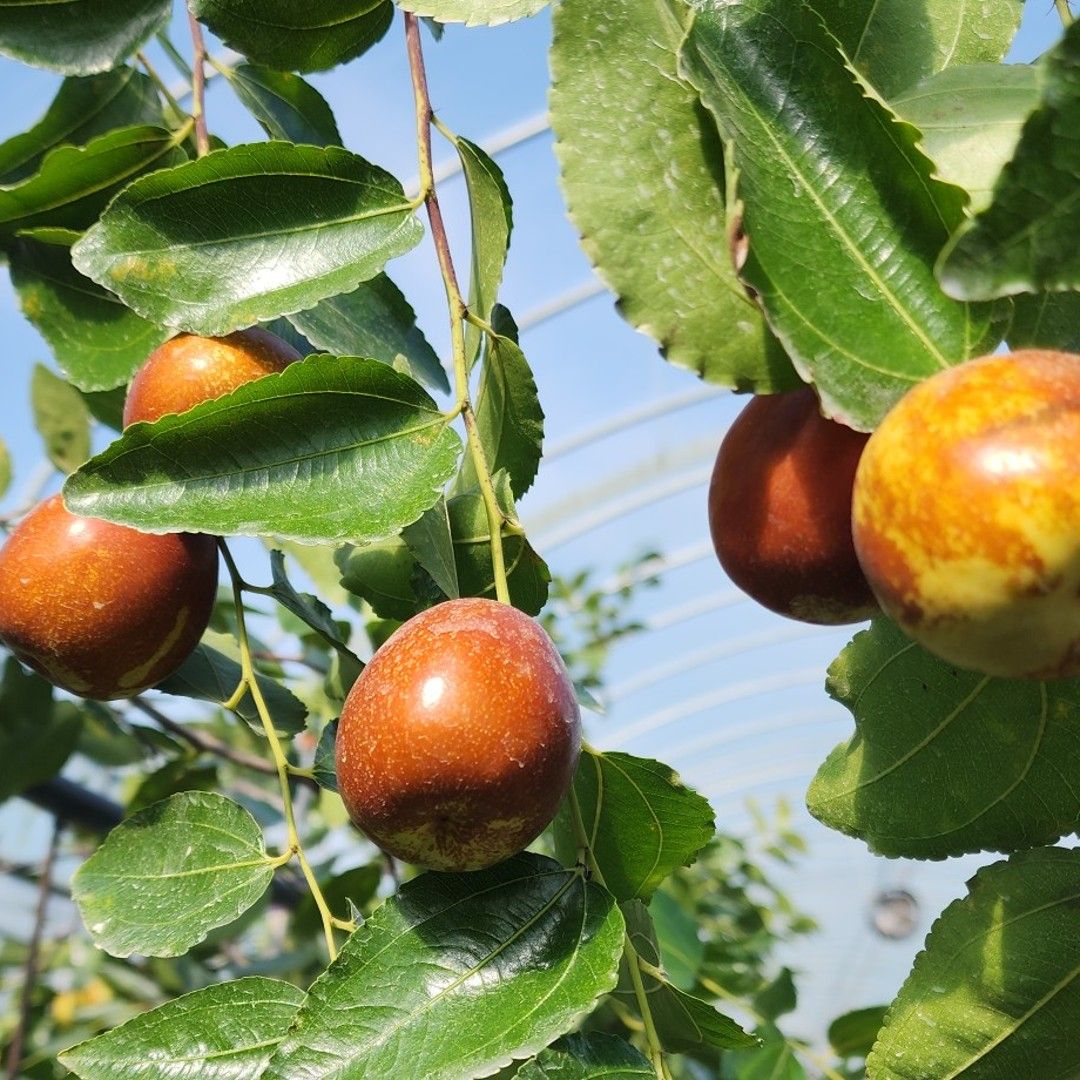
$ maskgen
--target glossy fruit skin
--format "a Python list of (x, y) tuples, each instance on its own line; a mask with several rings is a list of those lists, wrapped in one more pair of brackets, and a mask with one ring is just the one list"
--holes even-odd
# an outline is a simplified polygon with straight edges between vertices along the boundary
[(884, 610), (916, 641), (953, 664), (1000, 677), (1080, 677), (1080, 355), (1026, 349), (1007, 356), (987, 356), (941, 372), (913, 388), (886, 417), (869, 442), (856, 478), (852, 525), (859, 557)]
[(384, 851), (419, 866), (452, 871), (479, 869), (506, 859), (530, 843), (552, 819), (572, 780), (580, 752), (580, 714), (572, 685), (560, 656), (541, 626), (513, 607), (485, 599), (451, 600), (420, 613), (396, 631), (377, 652), (351, 690), (343, 708), (335, 746), (338, 787), (353, 822)]
[(153, 686), (173, 672), (196, 646), (208, 623), (216, 593), (218, 564), (214, 537), (188, 534), (149, 535), (123, 526), (70, 514), (57, 494), (38, 505), (17, 526), (0, 552), (0, 638), (20, 660), (60, 687), (82, 697), (103, 700), (127, 697)]
[(877, 605), (857, 560), (851, 534), (851, 497), (856, 467), (869, 436), (822, 417), (815, 392), (807, 387), (788, 393), (753, 398), (736, 419), (720, 446), (712, 475), (708, 499), (710, 531), (719, 561), (731, 580), (757, 602), (777, 613), (807, 623), (834, 625), (863, 621), (876, 612)]
[(282, 370), (290, 363), (300, 358), (299, 353), (279, 336), (254, 326), (217, 339), (182, 333), (164, 343), (151, 354), (135, 375), (128, 390), (123, 415), (124, 427), (139, 421), (153, 421), (166, 414), (184, 412), (198, 404), (223, 395), (250, 381)]

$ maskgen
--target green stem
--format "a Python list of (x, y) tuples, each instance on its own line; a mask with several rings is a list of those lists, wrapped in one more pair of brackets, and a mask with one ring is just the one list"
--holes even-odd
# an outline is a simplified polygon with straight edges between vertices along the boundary
[(193, 79), (193, 72), (189, 64), (164, 31), (159, 31), (156, 35), (156, 39), (181, 76), (190, 83)]
[(1063, 25), (1067, 29), (1071, 26), (1074, 20), (1068, 0), (1055, 0), (1055, 4)]
[(250, 692), (272, 753), (281, 792), (288, 837), (287, 853), (296, 855), (321, 918), (328, 952), (331, 962), (337, 958), (337, 949), (333, 929), (333, 918), (303, 848), (296, 825), (295, 814), (289, 781), (290, 767), (275, 729), (260, 686), (255, 676), (246, 624), (243, 601), (243, 581), (225, 541), (220, 540), (219, 545), (231, 578), (243, 677)]
[(165, 82), (161, 77), (144, 52), (137, 52), (137, 58), (150, 78), (173, 111), (176, 113), (178, 122), (186, 114), (172, 94)]
[[(653, 1065), (657, 1080), (672, 1080), (665, 1060), (662, 1044), (656, 1029), (642, 975), (645, 963), (638, 954), (628, 933), (624, 937), (624, 954), (639, 1011), (644, 1026), (649, 1058)], [(591, 874), (600, 886), (606, 887), (602, 872), (594, 856), (575, 789), (571, 786), (568, 797), (568, 803), (577, 840)]]
[(495, 589), (499, 601), (509, 604), (510, 600), (502, 536), (503, 514), (498, 502), (469, 394), (469, 376), (464, 329), (468, 311), (459, 286), (434, 179), (432, 159), (431, 130), (434, 120), (424, 63), (417, 16), (405, 13), (406, 40), (415, 100), (421, 197), (425, 204), (446, 294), (450, 317), (451, 340), (456, 397), (456, 411), (460, 412), (465, 427), (468, 452), (478, 479), (488, 522)]

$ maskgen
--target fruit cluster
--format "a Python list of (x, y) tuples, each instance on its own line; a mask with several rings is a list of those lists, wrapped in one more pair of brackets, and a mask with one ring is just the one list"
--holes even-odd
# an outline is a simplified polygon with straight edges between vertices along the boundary
[[(384, 850), (417, 865), (448, 870), (478, 869), (521, 851), (550, 822), (571, 783), (580, 751), (580, 716), (573, 687), (559, 654), (537, 622), (510, 606), (483, 599), (460, 599), (437, 605), (403, 625), (381, 648), (354, 685), (343, 707), (336, 749), (338, 785), (351, 819)], [(55, 684), (82, 697), (104, 700), (130, 697), (164, 680), (187, 658), (207, 627), (216, 595), (218, 563), (215, 537), (189, 534), (154, 535), (69, 512), (56, 494), (25, 515), (0, 553), (0, 639), (19, 658)], [(257, 328), (215, 339), (182, 334), (152, 353), (130, 383), (123, 416), (125, 426), (184, 411), (297, 361), (300, 354), (277, 336)]]
[(812, 388), (753, 400), (732, 425), (719, 450), (709, 495), (710, 528), (719, 560), (731, 579), (764, 606), (794, 619), (825, 624), (855, 622), (871, 616), (878, 606), (918, 643), (953, 664), (1004, 678), (1080, 677), (1080, 485), (1075, 456), (1080, 448), (1080, 355), (1030, 349), (974, 360), (940, 372), (909, 391), (869, 437), (823, 417)]

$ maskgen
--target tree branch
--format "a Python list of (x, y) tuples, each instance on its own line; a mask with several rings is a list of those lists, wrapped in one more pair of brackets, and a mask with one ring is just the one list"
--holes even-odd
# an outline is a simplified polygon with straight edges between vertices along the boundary
[(192, 113), (195, 123), (197, 157), (205, 156), (209, 151), (209, 139), (205, 111), (205, 63), (206, 51), (201, 29), (197, 20), (189, 9), (188, 16), (193, 46), (192, 82), (193, 98)]

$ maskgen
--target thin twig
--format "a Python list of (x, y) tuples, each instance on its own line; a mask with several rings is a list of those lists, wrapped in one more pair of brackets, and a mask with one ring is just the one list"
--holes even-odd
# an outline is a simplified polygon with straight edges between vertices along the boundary
[(1068, 0), (1055, 0), (1055, 4), (1063, 25), (1067, 29), (1071, 26), (1074, 20)]
[(51, 891), (53, 870), (59, 846), (63, 825), (60, 818), (54, 819), (52, 837), (40, 872), (39, 891), (34, 923), (25, 964), (19, 1021), (10, 1044), (8, 1072), (9, 1080), (17, 1080), (20, 1074), (24, 1045), (31, 1018), (33, 995), (37, 979), (39, 954), (48, 908), (48, 903)]
[(149, 77), (176, 115), (176, 121), (181, 123), (185, 113), (143, 50), (135, 54)]
[(188, 15), (193, 47), (192, 81), (193, 95), (192, 113), (195, 123), (197, 154), (200, 158), (209, 152), (209, 139), (205, 111), (205, 63), (206, 52), (201, 27), (194, 15), (189, 10)]

